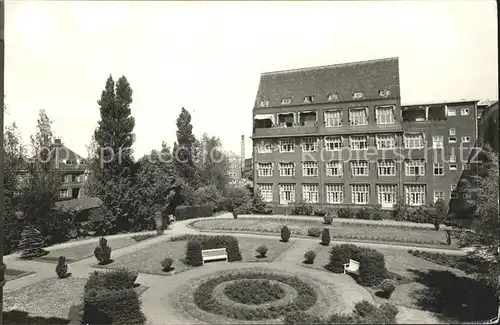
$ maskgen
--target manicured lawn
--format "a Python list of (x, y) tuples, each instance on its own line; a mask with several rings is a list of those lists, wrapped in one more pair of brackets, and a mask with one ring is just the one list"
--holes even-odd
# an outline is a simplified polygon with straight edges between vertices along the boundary
[(318, 220), (310, 220), (312, 221), (287, 219), (286, 220), (272, 219), (245, 218), (243, 219), (211, 219), (193, 222), (191, 225), (195, 228), (211, 231), (238, 231), (264, 233), (272, 233), (279, 234), (282, 226), (287, 225), (291, 231), (293, 236), (307, 236), (308, 229), (312, 227), (325, 228), (329, 228), (332, 239), (347, 240), (347, 239), (356, 240), (391, 242), (406, 244), (418, 244), (434, 246), (443, 246), (447, 248), (458, 248), (455, 244), (449, 246), (445, 244), (445, 235), (444, 231), (436, 231), (432, 229), (425, 229), (417, 227), (401, 227), (390, 225), (382, 225), (346, 223), (338, 222), (332, 225), (326, 225)]
[[(187, 240), (176, 240), (163, 242), (129, 254), (116, 258), (114, 262), (108, 265), (104, 266), (95, 265), (94, 267), (101, 267), (110, 269), (127, 268), (142, 273), (165, 275), (172, 275), (193, 268), (183, 263), (185, 257)], [(244, 262), (270, 262), (282, 254), (293, 245), (293, 242), (284, 243), (279, 241), (278, 238), (238, 238), (240, 251)], [(170, 272), (163, 271), (160, 264), (163, 259), (168, 258), (174, 259)], [(265, 258), (258, 258), (255, 249), (263, 244), (269, 248)], [(208, 263), (218, 263), (216, 261)]]
[(31, 271), (26, 271), (14, 269), (6, 269), (5, 272), (4, 277), (6, 281), (11, 281), (18, 278), (35, 273)]
[[(84, 286), (87, 280), (82, 278), (77, 278), (69, 277), (64, 279), (52, 278), (45, 279), (32, 285), (21, 288), (16, 290), (12, 290), (4, 293), (4, 298), (3, 302), (5, 311), (16, 310), (29, 312), (29, 316), (34, 316), (68, 318), (69, 311), (72, 306), (81, 304), (81, 298)], [(135, 290), (140, 294), (148, 288), (143, 286), (138, 286)]]
[[(46, 262), (57, 263), (58, 257), (61, 256), (65, 256), (67, 263), (73, 262), (90, 257), (94, 256), (94, 249), (98, 246), (99, 238), (96, 238), (94, 242), (80, 245), (52, 250), (49, 254), (39, 258), (38, 260), (44, 261)], [(108, 245), (114, 250), (115, 250), (137, 243), (137, 241), (131, 238), (118, 238), (116, 239), (108, 240)]]

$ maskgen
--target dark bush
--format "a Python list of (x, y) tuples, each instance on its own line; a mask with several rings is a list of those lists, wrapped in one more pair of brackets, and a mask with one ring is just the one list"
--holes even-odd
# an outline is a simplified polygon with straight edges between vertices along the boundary
[(343, 273), (343, 265), (349, 262), (349, 258), (355, 260), (359, 262), (361, 258), (362, 253), (367, 249), (365, 248), (350, 244), (343, 244), (336, 246), (332, 247), (330, 254), (330, 259), (329, 263), (326, 267), (329, 271), (337, 273)]
[(363, 252), (359, 261), (360, 262), (359, 271), (359, 281), (362, 285), (369, 286), (373, 286), (379, 284), (387, 276), (387, 272), (385, 264), (385, 259), (383, 254), (372, 249), (368, 249)]
[[(219, 236), (197, 235), (188, 235), (177, 238), (180, 240), (191, 240), (195, 239), (199, 242), (201, 246), (200, 253), (199, 252), (201, 258), (201, 250), (221, 248), (226, 248), (227, 253), (229, 262), (238, 261), (242, 259), (239, 247), (238, 241), (235, 237), (231, 236)], [(187, 259), (187, 252), (186, 257)]]
[(194, 266), (199, 266), (203, 265), (202, 248), (202, 246), (201, 242), (196, 239), (193, 239), (188, 241), (186, 251), (186, 257), (185, 261), (187, 265)]
[(285, 297), (285, 293), (279, 284), (273, 283), (268, 280), (243, 280), (231, 284), (226, 287), (224, 293), (229, 299), (238, 303), (253, 305), (263, 304), (281, 299)]
[(366, 317), (366, 316), (374, 313), (377, 311), (377, 307), (365, 300), (359, 302), (357, 302), (354, 307), (354, 313), (358, 316), (362, 317)]
[(445, 230), (446, 237), (446, 241), (447, 245), (451, 245), (452, 241), (451, 230), (447, 229), (448, 230)]
[(281, 240), (284, 242), (288, 242), (290, 238), (291, 234), (291, 233), (288, 227), (287, 226), (283, 226), (281, 229)]
[(360, 208), (355, 214), (355, 218), (357, 219), (366, 220), (370, 219), (371, 216), (368, 209), (364, 208)]
[(304, 325), (321, 324), (325, 324), (327, 323), (320, 318), (316, 316), (308, 314), (303, 311), (292, 311), (294, 312), (289, 312), (285, 315), (284, 322), (285, 325)]
[(321, 230), (320, 229), (315, 227), (312, 227), (308, 229), (308, 236), (315, 237), (320, 237), (321, 233)]
[(316, 216), (325, 217), (326, 215), (326, 211), (325, 211), (322, 209), (315, 209), (314, 211), (314, 215)]
[(324, 228), (322, 233), (322, 237), (321, 242), (323, 245), (328, 246), (330, 244), (331, 240), (331, 238), (330, 233), (328, 228)]
[(272, 209), (270, 205), (266, 202), (263, 201), (262, 196), (259, 189), (256, 189), (253, 194), (253, 211), (251, 211), (255, 214), (260, 214), (267, 215), (272, 214)]
[(345, 208), (340, 208), (337, 212), (337, 217), (340, 218), (349, 218), (347, 219), (353, 218), (355, 217), (355, 213), (351, 208), (347, 207)]
[(66, 260), (64, 256), (59, 256), (58, 261), (58, 263), (55, 270), (58, 277), (61, 279), (66, 277), (68, 273), (67, 274), (68, 269), (68, 265), (66, 264)]
[(324, 221), (324, 224), (331, 225), (333, 222), (333, 216), (329, 215), (323, 217)]
[(253, 203), (254, 197), (253, 199), (251, 192), (247, 188), (237, 187), (226, 187), (225, 194), (224, 207), (227, 211), (231, 212), (235, 211), (238, 215), (245, 214), (251, 214), (253, 211)]
[(102, 236), (99, 240), (99, 246), (95, 248), (94, 253), (94, 255), (99, 262), (100, 265), (104, 265), (108, 264), (112, 262), (111, 257), (111, 251), (112, 251), (111, 247), (107, 245), (107, 240), (103, 237)]
[(268, 249), (266, 245), (263, 245), (259, 246), (256, 250), (256, 251), (261, 257), (265, 257), (268, 250)]
[(170, 270), (173, 263), (173, 260), (170, 258), (165, 258), (161, 263), (162, 270), (167, 271), (169, 271)]
[(199, 188), (194, 191), (193, 198), (193, 204), (197, 206), (204, 206), (209, 205), (214, 212), (222, 210), (223, 206), (223, 195), (221, 191), (219, 191), (215, 185), (204, 186)]
[(380, 290), (381, 291), (377, 292), (377, 296), (382, 297), (388, 299), (394, 291), (396, 288), (397, 284), (394, 280), (390, 279), (384, 279), (378, 286)]
[(120, 269), (103, 272), (98, 271), (94, 271), (89, 277), (85, 285), (84, 291), (91, 290), (97, 290), (103, 288), (107, 290), (116, 290), (129, 289), (133, 287), (139, 273), (123, 268)]
[(408, 221), (418, 223), (432, 223), (433, 217), (432, 213), (427, 206), (419, 206), (419, 207), (413, 210), (409, 209), (406, 210), (405, 220)]
[(369, 215), (371, 220), (382, 220), (383, 218), (381, 210), (381, 207), (378, 205), (369, 209), (368, 210)]
[(236, 211), (232, 211), (233, 218), (236, 219), (238, 218), (238, 215)]
[(208, 205), (202, 205), (200, 206), (177, 206), (175, 212), (176, 220), (184, 220), (196, 218), (209, 217), (213, 216), (212, 206)]
[(307, 264), (313, 264), (315, 259), (316, 255), (315, 251), (309, 250), (311, 251), (307, 251), (304, 256), (306, 265)]
[(295, 206), (293, 207), (292, 214), (297, 215), (309, 216), (313, 215), (313, 208), (311, 205), (301, 202)]

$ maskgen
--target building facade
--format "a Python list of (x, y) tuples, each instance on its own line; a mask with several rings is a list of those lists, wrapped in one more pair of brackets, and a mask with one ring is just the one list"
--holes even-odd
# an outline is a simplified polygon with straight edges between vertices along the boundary
[(285, 205), (303, 202), (323, 207), (353, 205), (380, 205), (384, 208), (392, 208), (399, 198), (412, 206), (433, 204), (439, 197), (448, 202), (456, 193), (455, 188), (463, 170), (468, 170), (470, 157), (477, 139), (477, 101), (466, 101), (408, 105), (401, 106), (398, 58), (385, 59), (267, 73), (262, 74), (253, 111), (254, 128), (253, 133), (254, 185), (259, 188), (265, 200), (275, 205)]

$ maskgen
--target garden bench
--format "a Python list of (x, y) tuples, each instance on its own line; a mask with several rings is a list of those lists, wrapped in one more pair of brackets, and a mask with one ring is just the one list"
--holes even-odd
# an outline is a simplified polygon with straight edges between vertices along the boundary
[(219, 260), (223, 259), (227, 261), (228, 259), (226, 248), (216, 248), (218, 249), (214, 249), (202, 250), (202, 254), (203, 264), (207, 261), (215, 260)]
[(359, 269), (360, 263), (357, 261), (350, 259), (349, 258), (349, 263), (344, 264), (344, 274), (346, 274), (346, 272), (357, 274)]

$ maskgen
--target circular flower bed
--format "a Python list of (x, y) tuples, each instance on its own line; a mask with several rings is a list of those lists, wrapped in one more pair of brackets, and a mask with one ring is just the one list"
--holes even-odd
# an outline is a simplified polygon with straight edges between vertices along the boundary
[(275, 301), (284, 298), (285, 292), (278, 283), (272, 282), (268, 280), (259, 280), (255, 279), (253, 280), (246, 280), (236, 281), (225, 287), (224, 294), (233, 301), (244, 304), (257, 305)]
[[(239, 320), (252, 320), (277, 319), (291, 311), (305, 311), (314, 306), (317, 300), (316, 292), (310, 285), (296, 277), (280, 274), (256, 272), (238, 272), (214, 277), (201, 283), (194, 292), (194, 302), (198, 308), (213, 314)], [(220, 295), (223, 295), (227, 299), (221, 299)]]

